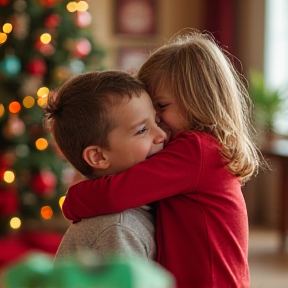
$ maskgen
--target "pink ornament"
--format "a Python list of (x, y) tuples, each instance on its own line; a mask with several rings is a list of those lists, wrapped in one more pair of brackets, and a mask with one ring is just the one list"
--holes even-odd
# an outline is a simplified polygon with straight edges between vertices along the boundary
[(39, 39), (35, 44), (35, 49), (41, 52), (43, 55), (48, 56), (49, 56), (55, 53), (55, 49), (50, 43), (46, 44), (43, 44)]
[(54, 189), (57, 183), (57, 179), (56, 177), (51, 171), (47, 170), (43, 170), (38, 174), (33, 177), (32, 180), (31, 186), (34, 191), (38, 194), (41, 195), (45, 195), (50, 193), (53, 192)]
[(31, 61), (29, 62), (27, 66), (27, 70), (30, 74), (42, 76), (46, 74), (47, 70), (46, 61), (45, 63), (44, 59), (40, 58), (35, 58)]
[(75, 46), (75, 50), (74, 52), (76, 56), (82, 58), (82, 57), (86, 57), (91, 51), (91, 46), (90, 42), (86, 39), (81, 39), (77, 41)]
[(3, 130), (3, 134), (7, 139), (11, 139), (18, 136), (22, 135), (25, 132), (26, 128), (25, 124), (24, 123), (21, 119), (19, 119), (18, 115), (14, 114), (10, 114), (9, 120), (8, 120), (6, 125)]
[(79, 27), (84, 28), (90, 25), (91, 23), (92, 18), (90, 13), (87, 11), (81, 12), (77, 11), (76, 25)]

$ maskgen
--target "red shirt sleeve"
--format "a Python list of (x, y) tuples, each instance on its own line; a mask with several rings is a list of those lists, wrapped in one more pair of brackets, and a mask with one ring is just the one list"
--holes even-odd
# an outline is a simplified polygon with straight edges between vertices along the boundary
[(107, 176), (97, 179), (92, 179), (80, 182), (75, 185), (70, 187), (62, 207), (64, 216), (70, 220), (79, 221), (83, 218), (87, 218), (105, 214), (115, 213), (139, 206), (178, 194), (184, 194), (196, 190), (201, 168), (202, 151), (201, 146), (201, 138), (196, 133), (190, 132), (182, 132), (164, 148), (165, 149), (146, 160), (117, 175)]

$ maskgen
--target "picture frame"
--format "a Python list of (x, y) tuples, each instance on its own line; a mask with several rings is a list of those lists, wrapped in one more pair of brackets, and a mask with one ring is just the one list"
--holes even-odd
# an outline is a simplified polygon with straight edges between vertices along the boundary
[(149, 56), (149, 49), (146, 47), (121, 47), (118, 52), (118, 69), (123, 70), (133, 74), (135, 73), (136, 74), (139, 69)]
[(154, 35), (156, 32), (156, 0), (115, 0), (115, 33), (120, 35), (141, 36), (145, 36)]

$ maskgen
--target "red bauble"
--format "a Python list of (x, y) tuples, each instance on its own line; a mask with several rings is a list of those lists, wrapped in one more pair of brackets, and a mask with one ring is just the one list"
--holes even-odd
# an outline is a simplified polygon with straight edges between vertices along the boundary
[(34, 191), (40, 195), (43, 195), (48, 194), (53, 191), (57, 183), (57, 179), (55, 175), (50, 171), (45, 171), (47, 170), (43, 171), (33, 177), (32, 181), (31, 186)]
[(35, 58), (28, 63), (27, 68), (27, 69), (30, 74), (43, 76), (44, 75), (46, 74), (47, 68), (45, 60), (39, 57), (37, 58)]
[(9, 4), (11, 0), (0, 0), (0, 6), (5, 6)]
[(48, 7), (54, 6), (56, 4), (58, 4), (56, 3), (60, 1), (58, 0), (37, 0), (37, 2), (38, 2), (42, 5)]
[(7, 187), (9, 188), (5, 188), (5, 190), (0, 190), (0, 216), (4, 216), (16, 213), (20, 210), (19, 209), (18, 196), (16, 190), (12, 187)]
[(46, 18), (44, 22), (46, 27), (51, 28), (55, 28), (60, 26), (61, 20), (61, 16), (57, 14), (52, 14), (50, 15)]

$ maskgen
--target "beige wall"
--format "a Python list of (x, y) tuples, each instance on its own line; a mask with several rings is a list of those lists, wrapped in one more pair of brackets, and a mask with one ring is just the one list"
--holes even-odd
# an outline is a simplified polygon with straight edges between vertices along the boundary
[[(201, 30), (205, 29), (204, 19), (206, 6), (204, 0), (157, 0), (157, 32), (155, 36), (147, 37), (141, 37), (117, 35), (114, 32), (114, 22), (115, 4), (116, 0), (94, 0), (89, 2), (90, 8), (89, 10), (93, 18), (92, 28), (95, 33), (95, 40), (106, 50), (107, 54), (104, 64), (105, 68), (117, 68), (118, 48), (138, 46), (149, 47), (162, 44), (174, 34), (181, 29), (188, 27), (192, 27)], [(243, 66), (244, 75), (248, 75), (249, 70), (253, 68), (262, 71), (264, 66), (263, 62), (264, 32), (264, 0), (239, 0), (237, 5), (236, 34), (236, 55), (240, 60)]]
[(106, 50), (107, 54), (104, 65), (107, 69), (112, 68), (117, 68), (117, 55), (119, 48), (124, 46), (127, 47), (139, 46), (148, 47), (158, 45), (163, 43), (175, 33), (182, 28), (191, 27), (203, 30), (203, 0), (157, 0), (157, 33), (153, 36), (145, 36), (141, 37), (117, 35), (114, 32), (114, 26), (115, 0), (94, 0), (89, 2), (90, 8), (89, 10), (92, 16), (92, 28), (95, 33), (95, 40)]
[(256, 69), (263, 72), (264, 62), (264, 32), (265, 0), (242, 0), (238, 1), (237, 26), (237, 32), (236, 42), (237, 56), (242, 63), (245, 74), (248, 74), (249, 69)]

